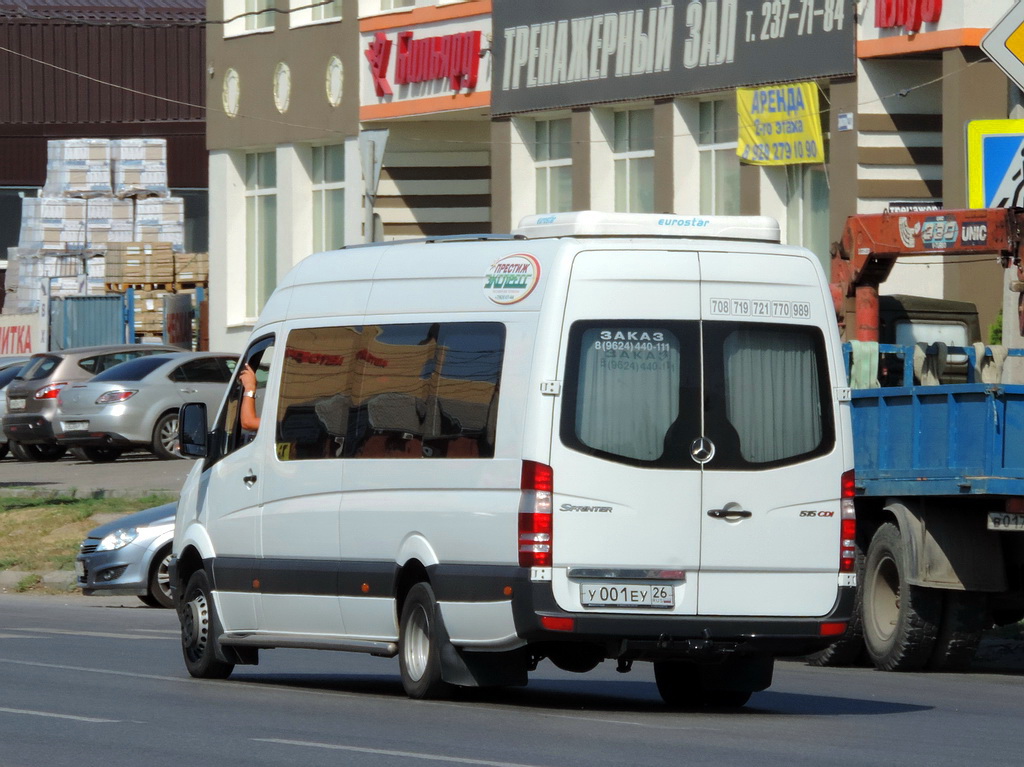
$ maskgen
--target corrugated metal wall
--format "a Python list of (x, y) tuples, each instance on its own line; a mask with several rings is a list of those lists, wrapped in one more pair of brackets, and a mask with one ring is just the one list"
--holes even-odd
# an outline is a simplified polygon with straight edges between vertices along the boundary
[(204, 120), (204, 33), (201, 27), (142, 28), (126, 26), (92, 26), (51, 23), (6, 22), (0, 25), (0, 46), (15, 51), (19, 55), (3, 52), (4, 77), (0, 78), (0, 123), (109, 123), (155, 121)]
[[(50, 138), (156, 136), (167, 137), (170, 181), (173, 186), (203, 187), (207, 185), (205, 142), (205, 28), (201, 21), (202, 12), (193, 8), (177, 16), (191, 14), (193, 21), (168, 21), (164, 4), (143, 0), (132, 6), (108, 8), (105, 16), (94, 12), (93, 24), (15, 16), (7, 4), (0, 4), (0, 143), (0, 186), (40, 186), (45, 178), (46, 140)], [(36, 3), (32, 15), (57, 16), (83, 15), (84, 2), (73, 8), (51, 2)], [(147, 13), (146, 5), (157, 18), (139, 22)]]

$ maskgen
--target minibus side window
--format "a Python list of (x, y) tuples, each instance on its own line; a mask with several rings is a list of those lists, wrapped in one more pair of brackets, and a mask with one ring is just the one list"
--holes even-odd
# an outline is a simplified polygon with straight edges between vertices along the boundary
[(240, 408), (243, 391), (238, 379), (238, 373), (248, 364), (256, 374), (256, 390), (255, 407), (258, 415), (262, 412), (265, 403), (263, 394), (270, 375), (270, 365), (273, 358), (274, 338), (271, 336), (262, 338), (253, 343), (243, 356), (234, 370), (234, 379), (214, 430), (210, 454), (207, 460), (208, 465), (226, 455), (249, 444), (255, 433), (241, 428), (240, 419)]
[(359, 366), (357, 356), (363, 345), (363, 327), (342, 327), (301, 328), (289, 332), (284, 350), (276, 432), (276, 450), (280, 460), (294, 460), (343, 457), (351, 447), (359, 427), (354, 399), (355, 379)]
[(331, 458), (452, 458), (493, 457), (499, 381), (504, 350), (505, 329), (500, 323), (412, 323), (400, 324), (296, 329), (289, 334), (285, 349), (277, 428), (277, 453), (280, 460)]

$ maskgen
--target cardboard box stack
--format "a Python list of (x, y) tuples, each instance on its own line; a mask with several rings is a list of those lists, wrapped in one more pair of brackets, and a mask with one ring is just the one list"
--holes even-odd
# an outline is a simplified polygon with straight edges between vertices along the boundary
[(111, 173), (111, 142), (106, 139), (65, 139), (48, 141), (46, 179), (42, 192), (42, 197), (71, 197), (112, 196)]
[(129, 286), (134, 288), (135, 331), (143, 335), (161, 333), (163, 324), (163, 297), (170, 293), (194, 293), (197, 286), (205, 285), (208, 278), (208, 255), (204, 253), (175, 253), (170, 243), (124, 243), (113, 245), (107, 250), (105, 267), (108, 288), (119, 293)]
[[(47, 178), (39, 197), (23, 199), (21, 228), (18, 248), (9, 248), (4, 313), (25, 313), (37, 311), (44, 292), (44, 279), (49, 278), (50, 295), (68, 295), (82, 292), (104, 293), (111, 282), (138, 284), (174, 282), (174, 252), (184, 251), (184, 201), (170, 196), (167, 178), (166, 139), (67, 139), (48, 142)], [(158, 246), (170, 269), (146, 274), (136, 269), (129, 281), (120, 272), (113, 279), (104, 262), (108, 253), (123, 254), (128, 245)], [(157, 264), (160, 260), (148, 257), (140, 262), (142, 268)]]
[(138, 199), (150, 197), (170, 197), (167, 181), (166, 140), (149, 138), (120, 139), (112, 143), (113, 177), (113, 194), (119, 198), (132, 197)]

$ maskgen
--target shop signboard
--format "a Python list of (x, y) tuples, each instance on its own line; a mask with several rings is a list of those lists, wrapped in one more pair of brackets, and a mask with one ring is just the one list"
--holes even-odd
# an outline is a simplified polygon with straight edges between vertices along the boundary
[(494, 4), (492, 111), (495, 115), (582, 105), (725, 90), (738, 87), (854, 74), (856, 21), (848, 0), (660, 0), (651, 0), (640, 7), (630, 0), (521, 0)]
[(742, 162), (759, 165), (783, 165), (824, 162), (824, 154), (817, 85), (811, 82), (757, 88), (737, 88), (737, 111), (739, 122), (739, 134), (737, 154)]
[(491, 59), (484, 51), (490, 28), (490, 15), (475, 15), (410, 26), (404, 18), (399, 19), (404, 25), (364, 29), (361, 33), (363, 64), (361, 71), (361, 119), (390, 118), (428, 112), (465, 108), (487, 104), (491, 81)]

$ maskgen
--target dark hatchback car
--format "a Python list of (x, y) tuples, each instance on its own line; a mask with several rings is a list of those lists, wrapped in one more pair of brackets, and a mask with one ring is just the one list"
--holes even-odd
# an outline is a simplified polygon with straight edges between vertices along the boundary
[(138, 356), (184, 351), (178, 347), (144, 344), (131, 344), (73, 348), (64, 350), (34, 354), (7, 387), (7, 411), (3, 419), (3, 428), (12, 454), (21, 461), (51, 461), (59, 459), (67, 451), (67, 447), (58, 444), (55, 439), (52, 423), (57, 407), (57, 397), (61, 389), (73, 382), (85, 381), (113, 366)]

